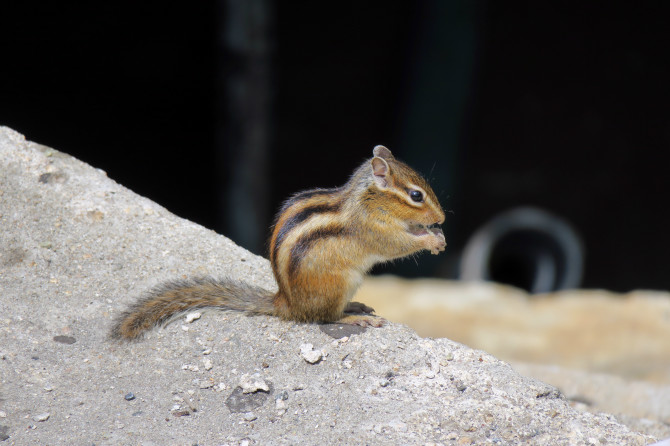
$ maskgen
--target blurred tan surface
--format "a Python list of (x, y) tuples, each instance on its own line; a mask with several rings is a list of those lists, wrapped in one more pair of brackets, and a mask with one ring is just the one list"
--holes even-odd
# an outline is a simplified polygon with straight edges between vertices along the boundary
[(445, 337), (488, 352), (506, 361), (563, 366), (572, 369), (617, 375), (625, 378), (670, 385), (670, 292), (638, 291), (622, 295), (599, 290), (582, 290), (532, 296), (519, 289), (491, 283), (471, 283), (437, 280), (417, 280), (411, 281), (386, 276), (367, 278), (355, 299), (373, 307), (379, 316), (411, 326), (422, 336)]

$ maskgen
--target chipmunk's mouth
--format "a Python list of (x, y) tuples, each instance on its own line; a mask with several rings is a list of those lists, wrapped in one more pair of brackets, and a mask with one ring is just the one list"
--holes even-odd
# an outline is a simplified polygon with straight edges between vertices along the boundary
[(408, 232), (418, 237), (427, 235), (432, 234), (442, 233), (441, 225), (438, 223), (434, 223), (430, 225), (426, 225), (419, 223), (412, 222), (408, 224)]

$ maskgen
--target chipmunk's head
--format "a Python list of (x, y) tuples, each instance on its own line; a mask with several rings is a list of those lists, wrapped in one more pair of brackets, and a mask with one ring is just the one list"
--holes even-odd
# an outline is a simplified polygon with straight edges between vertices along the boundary
[[(420, 239), (426, 238), (425, 247), (435, 254), (445, 248), (444, 237), (440, 225), (445, 221), (445, 215), (434, 192), (426, 180), (414, 170), (402, 162), (395, 159), (390, 150), (383, 146), (376, 146), (373, 151), (374, 156), (370, 161), (370, 165), (374, 184), (383, 198), (385, 205), (379, 208), (381, 212), (399, 221), (404, 225), (407, 232)], [(436, 240), (441, 238), (441, 244)]]

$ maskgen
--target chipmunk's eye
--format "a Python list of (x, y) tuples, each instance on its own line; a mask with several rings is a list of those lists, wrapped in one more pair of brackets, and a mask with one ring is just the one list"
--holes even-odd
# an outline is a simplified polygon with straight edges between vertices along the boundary
[(416, 190), (411, 190), (409, 193), (411, 199), (415, 202), (422, 202), (423, 200), (423, 195), (420, 191)]

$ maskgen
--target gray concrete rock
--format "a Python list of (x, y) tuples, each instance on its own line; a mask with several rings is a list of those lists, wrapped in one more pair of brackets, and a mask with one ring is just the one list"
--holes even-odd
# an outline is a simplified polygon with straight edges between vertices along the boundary
[(670, 387), (666, 385), (661, 386), (643, 381), (631, 381), (615, 375), (571, 370), (555, 366), (513, 362), (512, 367), (522, 374), (556, 385), (565, 397), (570, 400), (575, 408), (597, 413), (604, 412), (614, 414), (618, 420), (629, 427), (660, 438), (670, 438)]
[[(487, 354), (444, 339), (422, 339), (406, 327), (394, 324), (336, 340), (316, 325), (283, 322), (270, 317), (250, 317), (234, 313), (210, 312), (188, 324), (181, 319), (133, 344), (119, 344), (107, 340), (112, 318), (147, 289), (165, 280), (204, 274), (233, 276), (270, 288), (274, 287), (268, 263), (213, 232), (178, 217), (108, 179), (104, 173), (58, 151), (29, 142), (9, 128), (0, 128), (0, 439), (9, 444), (432, 444), (644, 445), (654, 440), (619, 423), (613, 416), (576, 411), (554, 387), (517, 374), (510, 366)], [(245, 374), (268, 385), (246, 395), (238, 385)], [(301, 345), (307, 344), (322, 352), (321, 360), (312, 364), (301, 357)]]

